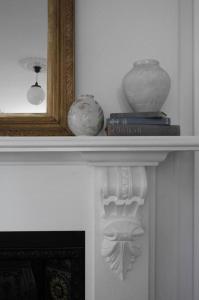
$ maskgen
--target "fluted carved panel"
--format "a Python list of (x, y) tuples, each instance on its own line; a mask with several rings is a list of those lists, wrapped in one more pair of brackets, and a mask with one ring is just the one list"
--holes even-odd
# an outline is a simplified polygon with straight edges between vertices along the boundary
[(140, 215), (140, 208), (144, 205), (144, 201), (147, 190), (147, 180), (145, 167), (108, 167), (103, 169), (101, 196), (102, 202), (102, 212), (101, 223), (103, 234), (103, 238), (101, 251), (102, 255), (113, 271), (117, 273), (121, 280), (125, 279), (127, 273), (131, 270), (136, 259), (141, 253), (141, 248), (138, 241), (139, 237), (144, 234), (144, 230)]

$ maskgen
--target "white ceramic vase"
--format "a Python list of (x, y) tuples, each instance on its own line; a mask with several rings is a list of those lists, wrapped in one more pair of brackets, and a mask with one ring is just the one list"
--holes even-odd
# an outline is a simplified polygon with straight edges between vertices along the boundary
[(135, 112), (151, 112), (149, 111), (158, 112), (166, 100), (168, 96), (170, 88), (170, 78), (167, 72), (161, 68), (158, 61), (151, 59), (142, 60), (135, 62), (132, 70), (124, 77), (123, 82), (123, 89), (126, 97), (130, 105)]
[(98, 102), (94, 100), (94, 96), (90, 95), (81, 95), (71, 106), (68, 115), (68, 125), (70, 129), (75, 135), (80, 136), (78, 135), (94, 136), (98, 135), (103, 128), (104, 124), (104, 116), (103, 111)]

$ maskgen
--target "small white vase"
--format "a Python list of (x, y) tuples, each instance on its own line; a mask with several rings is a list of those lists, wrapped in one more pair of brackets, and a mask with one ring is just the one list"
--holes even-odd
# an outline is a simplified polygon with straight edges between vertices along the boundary
[(151, 59), (142, 60), (135, 62), (132, 70), (124, 77), (123, 82), (123, 89), (126, 97), (130, 105), (135, 112), (151, 112), (149, 111), (158, 112), (166, 100), (168, 96), (170, 89), (170, 78), (167, 72), (161, 68), (158, 61)]
[(68, 125), (70, 129), (75, 135), (80, 136), (78, 135), (94, 136), (98, 135), (103, 128), (104, 122), (104, 116), (103, 111), (98, 102), (94, 100), (94, 96), (90, 95), (82, 95), (75, 101), (73, 103), (70, 108), (68, 115)]

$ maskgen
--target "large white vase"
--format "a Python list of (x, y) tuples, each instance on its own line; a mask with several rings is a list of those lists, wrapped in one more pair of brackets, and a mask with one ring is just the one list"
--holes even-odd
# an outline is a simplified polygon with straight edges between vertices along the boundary
[(134, 63), (133, 68), (123, 79), (123, 89), (126, 97), (130, 105), (135, 112), (158, 112), (166, 100), (169, 93), (170, 87), (170, 78), (167, 72), (161, 68), (158, 61), (151, 59), (141, 60)]

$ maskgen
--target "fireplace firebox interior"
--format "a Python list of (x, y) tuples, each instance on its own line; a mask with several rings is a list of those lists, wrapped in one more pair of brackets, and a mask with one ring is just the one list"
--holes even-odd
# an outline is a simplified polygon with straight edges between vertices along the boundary
[(41, 232), (0, 232), (0, 299), (3, 300), (85, 300), (85, 232), (81, 231)]

